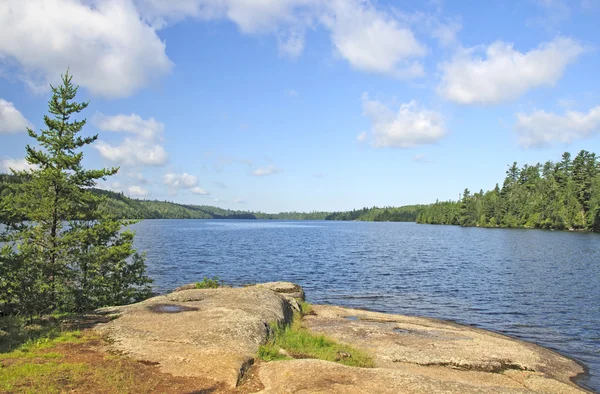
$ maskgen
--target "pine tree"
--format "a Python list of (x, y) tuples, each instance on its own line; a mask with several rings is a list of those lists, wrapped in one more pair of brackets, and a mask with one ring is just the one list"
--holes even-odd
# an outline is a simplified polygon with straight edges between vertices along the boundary
[(122, 222), (102, 214), (99, 209), (103, 199), (90, 191), (97, 181), (117, 173), (118, 168), (87, 170), (82, 167), (82, 148), (94, 142), (98, 136), (83, 137), (79, 135), (87, 121), (72, 118), (88, 106), (88, 102), (80, 103), (73, 101), (79, 88), (71, 83), (72, 77), (67, 71), (58, 87), (51, 86), (53, 95), (49, 103), (49, 115), (44, 116), (45, 129), (38, 133), (28, 128), (29, 136), (36, 140), (40, 147), (26, 145), (26, 160), (34, 169), (12, 173), (21, 181), (8, 186), (9, 190), (0, 202), (0, 220), (4, 226), (0, 239), (4, 244), (0, 256), (0, 306), (3, 312), (35, 315), (58, 311), (76, 311), (87, 310), (106, 305), (127, 303), (148, 295), (150, 280), (146, 277), (144, 258), (132, 249), (133, 235), (130, 231), (121, 232)]

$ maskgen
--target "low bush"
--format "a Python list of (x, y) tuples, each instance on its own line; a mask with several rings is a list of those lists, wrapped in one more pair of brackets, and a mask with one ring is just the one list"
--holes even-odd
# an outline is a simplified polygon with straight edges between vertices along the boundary
[(211, 279), (207, 277), (204, 277), (202, 281), (198, 282), (197, 281), (195, 285), (196, 289), (211, 289), (218, 288), (222, 286), (223, 286), (223, 282), (219, 280), (219, 278), (215, 276)]

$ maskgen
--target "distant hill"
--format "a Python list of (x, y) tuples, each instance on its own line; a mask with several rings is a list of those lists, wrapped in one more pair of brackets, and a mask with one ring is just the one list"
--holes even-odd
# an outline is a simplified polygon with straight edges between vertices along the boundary
[[(275, 220), (347, 220), (370, 221), (397, 221), (414, 222), (423, 207), (419, 205), (401, 207), (365, 208), (359, 210), (335, 212), (285, 212), (274, 214), (267, 213), (225, 209), (213, 206), (201, 205), (178, 204), (173, 202), (153, 200), (146, 200), (130, 198), (121, 193), (100, 189), (92, 189), (93, 192), (106, 198), (103, 209), (118, 218), (127, 219), (252, 219)], [(0, 197), (9, 191), (5, 188), (7, 183), (19, 181), (13, 176), (6, 174), (0, 174)]]

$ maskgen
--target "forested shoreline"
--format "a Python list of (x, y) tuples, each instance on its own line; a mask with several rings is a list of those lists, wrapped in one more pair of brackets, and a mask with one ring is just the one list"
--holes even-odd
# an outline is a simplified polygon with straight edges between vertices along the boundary
[(473, 193), (469, 189), (465, 189), (459, 201), (438, 202), (424, 207), (418, 215), (416, 223), (429, 224), (443, 224), (485, 227), (532, 228), (579, 231), (600, 231), (600, 163), (596, 154), (582, 149), (573, 160), (570, 152), (565, 152), (558, 162), (548, 161), (543, 164), (517, 166), (516, 162), (508, 169), (501, 188), (497, 183), (495, 189)]
[[(101, 208), (102, 212), (118, 219), (222, 219), (299, 220), (330, 220), (387, 221), (414, 222), (423, 206), (419, 205), (396, 207), (372, 207), (349, 211), (329, 212), (324, 211), (306, 212), (292, 212), (268, 213), (225, 209), (213, 206), (182, 204), (166, 201), (136, 199), (127, 197), (122, 193), (100, 189), (91, 189), (94, 194), (104, 198)], [(7, 174), (0, 174), (0, 198), (9, 191), (8, 184), (20, 182), (16, 176)]]
[[(446, 201), (425, 205), (413, 205), (397, 207), (370, 207), (349, 211), (327, 212), (323, 211), (268, 213), (225, 209), (213, 206), (182, 204), (166, 201), (133, 199), (116, 192), (99, 189), (92, 189), (93, 194), (103, 197), (102, 212), (118, 219), (213, 219), (312, 220), (379, 221), (416, 222), (422, 224), (441, 224), (486, 227), (531, 228), (600, 232), (600, 162), (596, 154), (583, 150), (574, 158), (566, 151), (558, 162), (548, 161), (542, 164), (518, 166), (516, 162), (511, 165), (501, 186), (497, 183), (495, 189), (474, 193), (465, 188), (459, 201)], [(19, 181), (14, 175), (0, 174), (0, 197), (8, 191), (8, 185)]]

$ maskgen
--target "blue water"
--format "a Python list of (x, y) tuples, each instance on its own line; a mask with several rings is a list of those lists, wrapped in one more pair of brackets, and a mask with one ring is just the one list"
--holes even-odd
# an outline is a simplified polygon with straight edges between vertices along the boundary
[(299, 222), (200, 220), (147, 220), (132, 226), (137, 232), (135, 247), (147, 253), (148, 272), (153, 279), (156, 291), (163, 292), (180, 285), (200, 280), (205, 276), (216, 276), (233, 285), (280, 280), (298, 283), (303, 286), (309, 302), (335, 304), (386, 312), (441, 318), (492, 330), (537, 343), (556, 350), (581, 362), (589, 368), (589, 374), (580, 380), (581, 384), (600, 392), (600, 235), (532, 230), (466, 228), (451, 226), (418, 225), (413, 223), (327, 222), (323, 221)]

